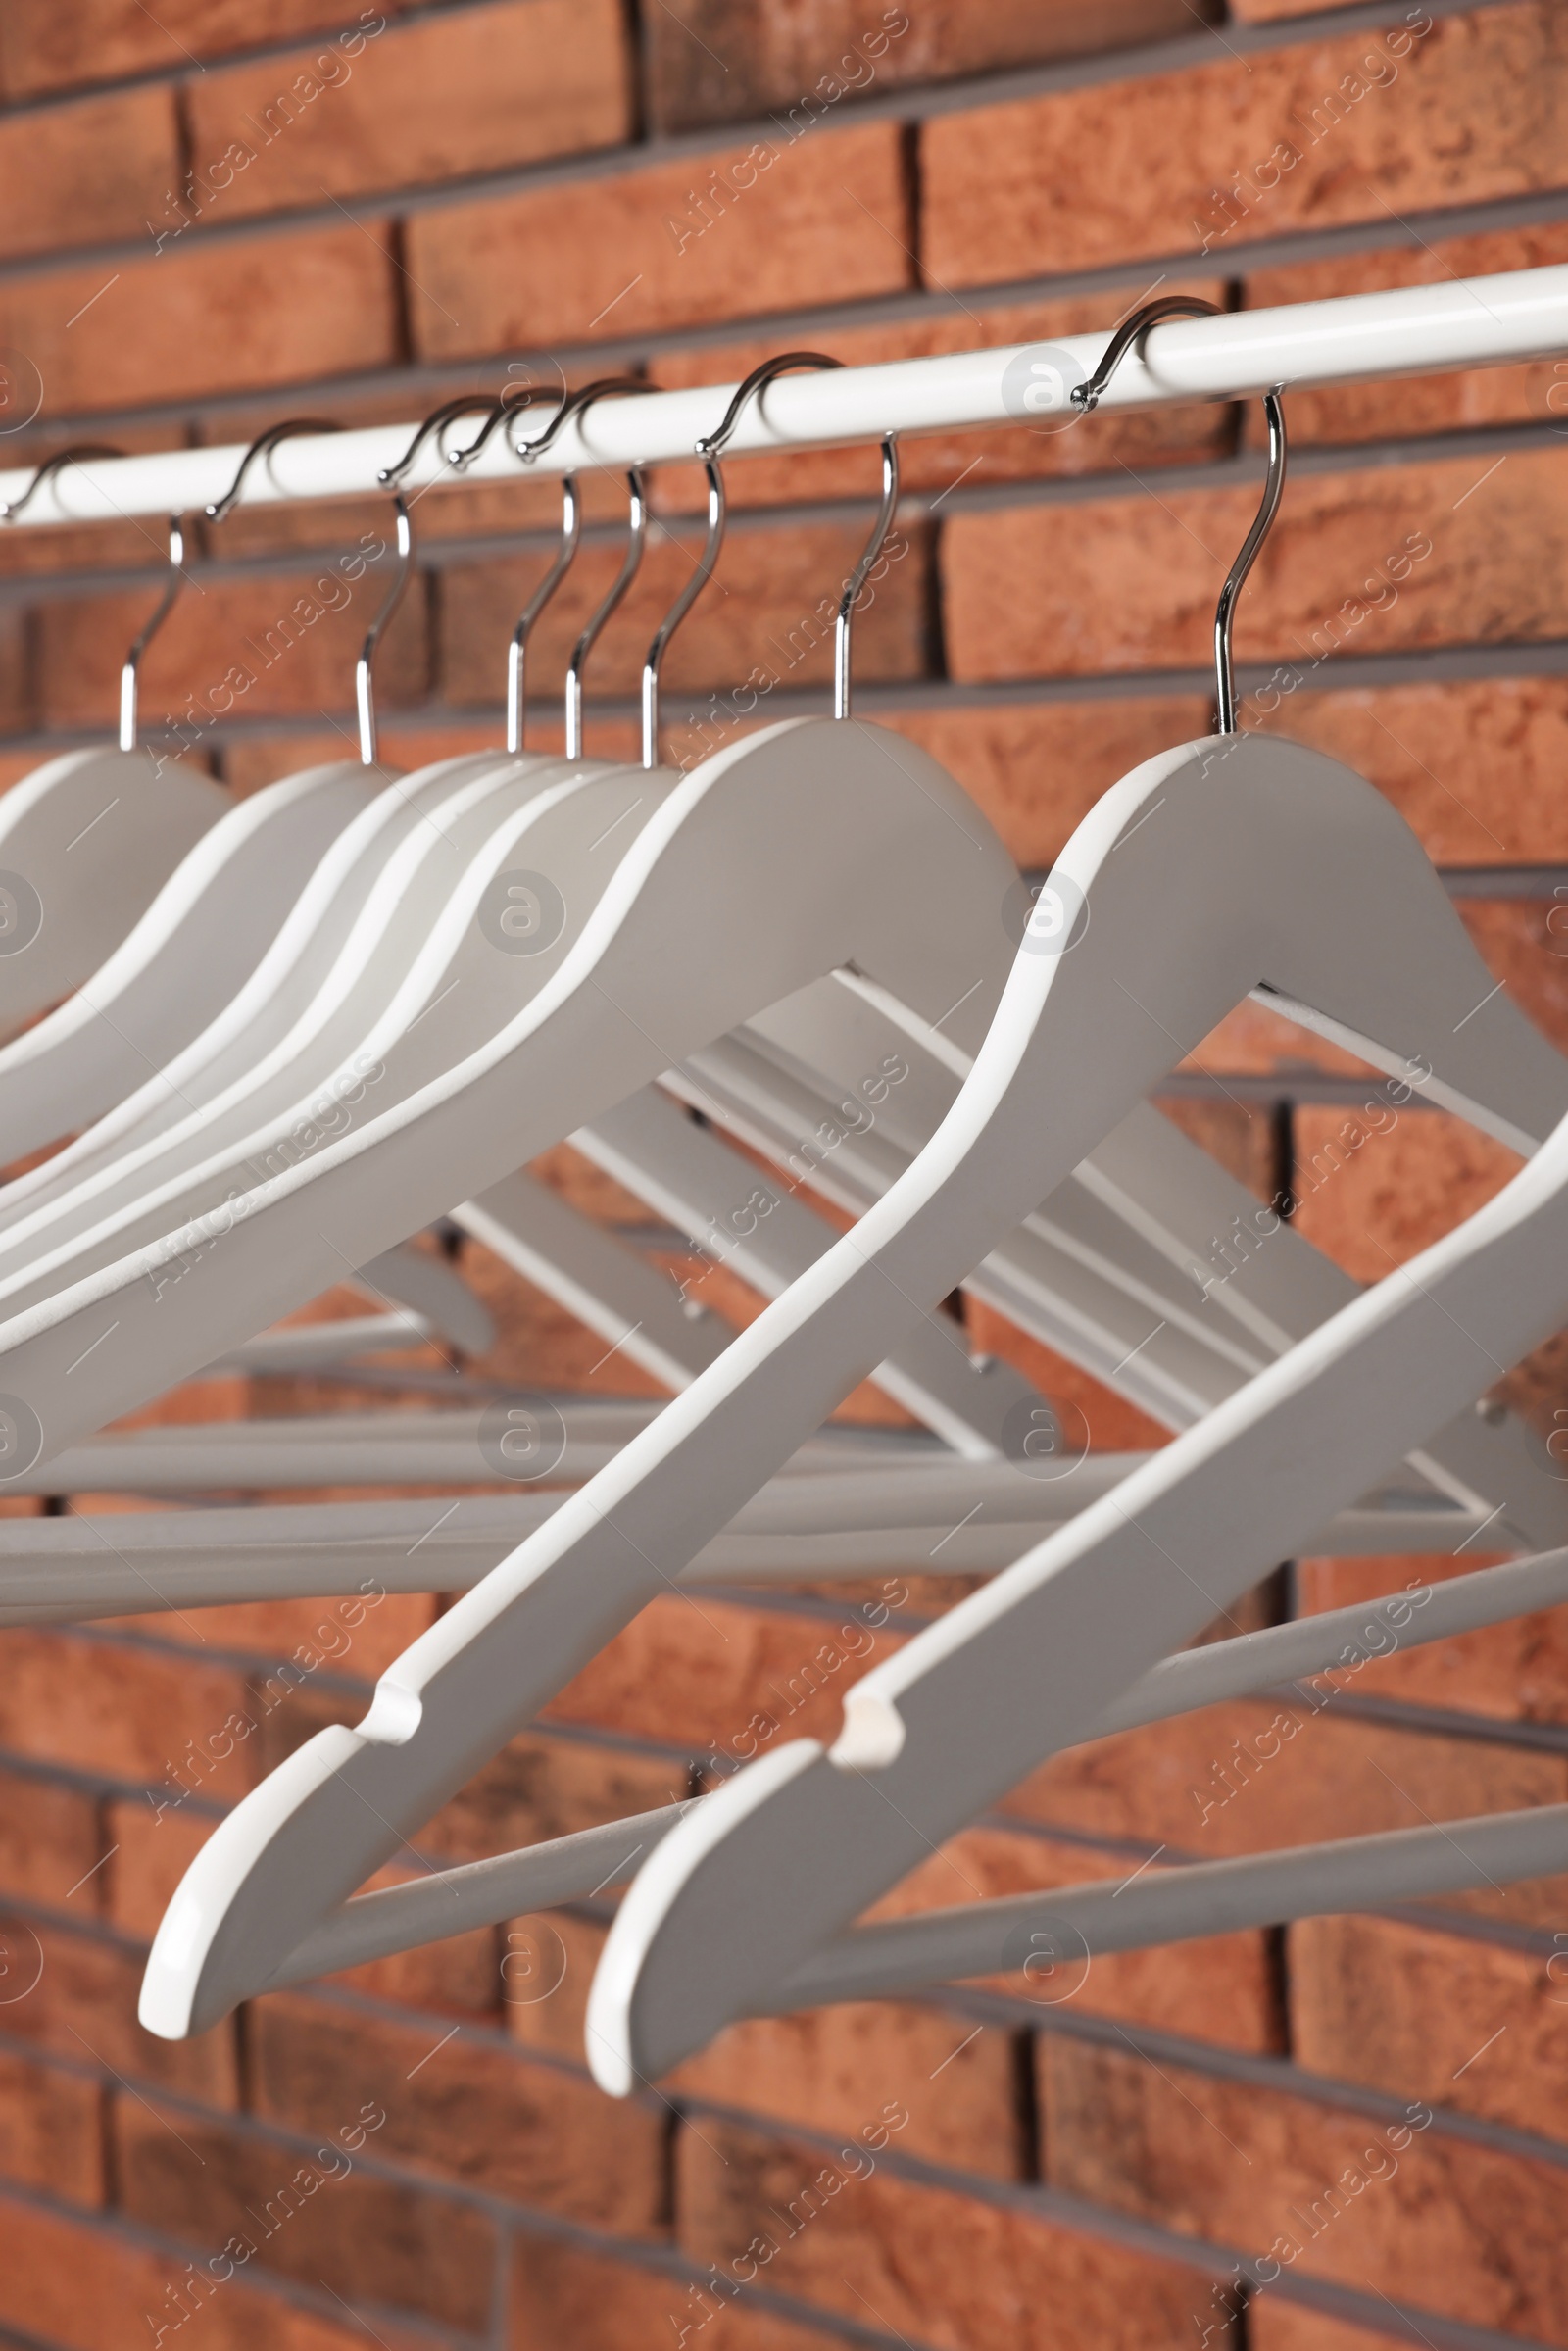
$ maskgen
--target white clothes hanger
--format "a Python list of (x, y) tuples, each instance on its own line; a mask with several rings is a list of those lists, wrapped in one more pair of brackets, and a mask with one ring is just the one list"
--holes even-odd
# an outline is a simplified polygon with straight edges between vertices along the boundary
[[(1186, 1427), (1357, 1293), (1357, 1285), (1275, 1213), (1262, 1249), (1257, 1200), (1154, 1109), (1141, 1103), (1022, 1226), (981, 1263), (961, 1286), (1173, 1428)], [(690, 1061), (670, 1079), (685, 1100), (716, 1108), (754, 1145), (798, 1166), (800, 1136), (815, 1132), (797, 1058), (778, 1044), (785, 1037), (831, 1068), (838, 1053), (838, 1073), (881, 1067), (895, 1046), (912, 1075), (888, 1097), (867, 1133), (852, 1132), (842, 1101), (834, 1148), (814, 1166), (814, 1179), (838, 1204), (857, 1214), (887, 1191), (949, 1109), (974, 1056), (949, 1036), (926, 1031), (864, 983), (842, 973), (824, 985), (836, 995), (831, 1025), (817, 1017), (823, 989), (808, 990)], [(1568, 1539), (1568, 1490), (1513, 1413), (1464, 1413), (1409, 1459), (1414, 1480), (1488, 1517), (1500, 1495), (1513, 1535), (1535, 1549)], [(1225, 1281), (1216, 1283), (1215, 1241), (1238, 1233), (1254, 1235), (1254, 1248), (1229, 1257)], [(757, 1049), (780, 1064), (774, 1077), (755, 1067)]]
[[(1229, 735), (1148, 761), (1091, 812), (1055, 870), (1059, 891), (1094, 892), (1092, 923), (1062, 925), (1071, 953), (1018, 954), (997, 1021), (953, 1113), (904, 1179), (644, 1434), (384, 1675), (366, 1724), (311, 1741), (227, 1820), (193, 1868), (165, 1924), (143, 2012), (157, 2030), (183, 2031), (277, 1976), (323, 1919), (669, 1575), (711, 1539), (874, 1358), (1025, 1214), (1236, 1002), (1264, 980), (1330, 1020), (1368, 1057), (1427, 1058), (1446, 1099), (1530, 1141), (1525, 1121), (1565, 1105), (1562, 1064), (1492, 986), (1412, 835), (1362, 778), (1291, 743)], [(1369, 1427), (1363, 1398), (1361, 1489), (1431, 1426)], [(1165, 919), (1173, 858), (1191, 893)], [(1136, 971), (1157, 1016), (1114, 977)], [(1244, 575), (1262, 531), (1255, 526), (1233, 579)], [(1273, 403), (1276, 474), (1284, 441)]]
[[(170, 579), (157, 609), (131, 648), (122, 671), (119, 748), (75, 750), (51, 759), (0, 796), (0, 1038), (10, 1034), (76, 987), (115, 950), (188, 851), (234, 806), (226, 792), (205, 775), (137, 747), (137, 681), (141, 657), (172, 608), (183, 582), (184, 539), (179, 516), (169, 522)], [(0, 522), (15, 520), (41, 484), (79, 460), (122, 453), (95, 445), (79, 445), (58, 452), (39, 467), (22, 496), (0, 511)]]
[[(438, 763), (379, 798), (318, 871), (249, 989), (197, 1039), (190, 1052), (141, 1089), (138, 1097), (6, 1195), (3, 1205), (10, 1253), (37, 1250), (46, 1232), (59, 1241), (148, 1179), (142, 1171), (200, 1152), (225, 1103), (243, 1133), (245, 1102), (255, 1102), (270, 1074), (286, 1103), (299, 1084), (300, 1049), (318, 1035), (345, 971), (357, 972), (361, 1003), (384, 1002), (418, 942), (418, 908), (404, 902), (422, 866), (462, 864), (453, 827), (464, 817), (476, 840), (474, 810), (499, 796), (514, 806), (544, 782), (604, 772), (601, 768), (528, 757), (484, 754)], [(577, 541), (577, 501), (568, 485), (563, 546), (551, 572), (520, 620), (512, 646), (510, 732), (521, 734), (521, 647), (535, 617), (571, 560)], [(635, 570), (642, 545), (642, 501), (635, 491), (627, 565), (578, 646), (575, 670)], [(368, 635), (356, 674), (364, 750), (375, 748), (370, 657), (400, 586)], [(406, 470), (425, 436), (474, 402), (449, 402), (426, 421), (389, 480)], [(396, 494), (404, 579), (413, 553), (407, 510)], [(316, 1070), (328, 1091), (324, 1114), (331, 1114), (336, 1064), (318, 1051)], [(403, 916), (403, 936), (387, 936), (388, 919)]]

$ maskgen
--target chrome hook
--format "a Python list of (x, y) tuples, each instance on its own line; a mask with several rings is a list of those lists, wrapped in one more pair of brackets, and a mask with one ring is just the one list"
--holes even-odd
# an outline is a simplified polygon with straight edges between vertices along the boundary
[(1117, 328), (1095, 369), (1083, 384), (1074, 387), (1069, 396), (1071, 405), (1086, 413), (1094, 412), (1127, 351), (1137, 344), (1140, 358), (1147, 333), (1156, 324), (1176, 318), (1219, 315), (1219, 306), (1200, 297), (1173, 295), (1160, 297), (1139, 308)]
[(228, 490), (218, 500), (207, 505), (204, 511), (208, 519), (214, 522), (223, 521), (237, 503), (250, 468), (258, 458), (270, 455), (271, 451), (284, 440), (306, 434), (327, 434), (344, 429), (338, 420), (300, 418), (280, 422), (258, 436), (246, 451)]
[(663, 657), (674, 634), (714, 570), (723, 542), (726, 520), (726, 501), (721, 469), (715, 457), (709, 455), (704, 459), (708, 487), (708, 521), (704, 546), (693, 570), (663, 619), (645, 657), (641, 685), (642, 765), (651, 771), (658, 763), (660, 675)]
[[(565, 750), (569, 760), (583, 757), (583, 671), (594, 643), (623, 598), (639, 568), (646, 541), (647, 508), (642, 470), (633, 466), (626, 475), (629, 503), (627, 549), (619, 574), (577, 640), (567, 664), (564, 695)], [(523, 677), (527, 635), (575, 556), (580, 530), (580, 507), (576, 474), (564, 475), (563, 540), (558, 556), (517, 624), (509, 663), (508, 749), (520, 752), (523, 711)], [(563, 397), (545, 431), (530, 441), (512, 444), (515, 453), (526, 465), (553, 443), (569, 417), (580, 417), (601, 397), (646, 393), (649, 387), (637, 378), (600, 378)], [(514, 707), (516, 741), (513, 741)]]
[(131, 646), (122, 666), (121, 681), (119, 746), (123, 753), (137, 750), (138, 722), (138, 680), (140, 663), (146, 649), (165, 622), (184, 584), (185, 542), (182, 515), (170, 515), (168, 544), (171, 575), (161, 601)]
[(1218, 734), (1238, 733), (1240, 710), (1234, 675), (1232, 637), (1235, 604), (1277, 515), (1287, 471), (1287, 437), (1281, 385), (1262, 396), (1268, 427), (1268, 464), (1262, 499), (1249, 534), (1222, 586), (1216, 608), (1214, 631)]
[[(1235, 679), (1232, 641), (1236, 604), (1277, 514), (1286, 477), (1288, 447), (1281, 385), (1262, 395), (1268, 426), (1268, 463), (1262, 499), (1249, 533), (1223, 583), (1216, 605), (1214, 627), (1217, 732), (1223, 735), (1238, 732), (1240, 710)], [(1072, 404), (1087, 414), (1094, 411), (1127, 350), (1141, 343), (1153, 324), (1170, 318), (1218, 315), (1217, 306), (1198, 297), (1168, 295), (1144, 306), (1118, 328), (1092, 374), (1070, 394)]]
[[(523, 609), (506, 657), (506, 747), (514, 756), (520, 752), (526, 717), (526, 661), (534, 625), (571, 566), (583, 529), (583, 507), (575, 474), (562, 475), (562, 541), (559, 554)], [(573, 393), (556, 393), (545, 385), (524, 385), (509, 406), (503, 396), (502, 416), (511, 416), (540, 399), (561, 402), (545, 430), (530, 442), (513, 442), (513, 454), (528, 464), (547, 448), (565, 422), (610, 393), (647, 393), (647, 383), (637, 383), (634, 376), (605, 376)], [(637, 563), (627, 547), (629, 568), (612, 591), (612, 599), (595, 616), (566, 672), (566, 758), (580, 760), (583, 754), (583, 663), (595, 638), (625, 593), (642, 556), (642, 524), (631, 523), (637, 537)], [(502, 418), (492, 416), (474, 448), (481, 447)], [(642, 498), (642, 478), (632, 483), (632, 507)]]
[(855, 609), (867, 578), (881, 553), (897, 508), (900, 486), (900, 469), (896, 435), (889, 431), (881, 441), (883, 490), (881, 503), (868, 543), (844, 588), (836, 616), (834, 709), (835, 719), (845, 719), (851, 716), (851, 635)]
[[(562, 542), (553, 563), (517, 621), (508, 649), (506, 749), (513, 756), (523, 753), (526, 709), (525, 667), (527, 645), (535, 622), (558, 589), (576, 555), (580, 535), (581, 512), (575, 475), (563, 476)], [(577, 730), (580, 737), (580, 684), (577, 705)]]
[(16, 500), (0, 504), (0, 522), (11, 523), (18, 518), (40, 488), (68, 465), (97, 459), (123, 457), (126, 453), (115, 446), (104, 444), (76, 444), (57, 452), (40, 464), (26, 487)]
[[(659, 702), (662, 664), (671, 639), (715, 569), (726, 528), (727, 501), (718, 456), (730, 441), (748, 403), (784, 372), (801, 369), (822, 370), (842, 367), (842, 362), (825, 355), (803, 351), (775, 355), (751, 371), (736, 390), (717, 428), (697, 441), (695, 451), (704, 462), (708, 487), (708, 526), (703, 550), (691, 574), (660, 627), (645, 659), (642, 681), (642, 763), (647, 770), (658, 762)], [(856, 594), (863, 581), (863, 574), (857, 573)]]
[[(445, 401), (422, 421), (401, 459), (392, 465), (378, 470), (377, 480), (382, 487), (397, 490), (431, 433), (437, 436), (437, 451), (443, 464), (461, 472), (478, 452), (505, 409), (498, 394), (462, 394)], [(440, 445), (439, 436), (446, 425), (462, 417), (483, 413), (488, 421), (476, 440), (464, 449), (450, 454)]]
[(400, 488), (393, 492), (396, 525), (397, 576), (366, 635), (356, 664), (355, 680), (361, 764), (370, 768), (378, 763), (378, 732), (374, 706), (372, 667), (378, 641), (402, 602), (413, 567), (414, 533), (408, 504)]
[(749, 402), (774, 380), (786, 372), (805, 369), (821, 370), (841, 367), (845, 364), (830, 356), (798, 350), (774, 356), (751, 371), (737, 388), (716, 431), (698, 439), (696, 453), (702, 457), (717, 456), (727, 446)]

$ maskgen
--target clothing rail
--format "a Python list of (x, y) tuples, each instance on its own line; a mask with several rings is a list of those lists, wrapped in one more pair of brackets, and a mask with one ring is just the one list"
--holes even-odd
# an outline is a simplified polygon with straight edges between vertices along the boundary
[[(1305, 388), (1568, 354), (1568, 264), (1462, 280), (1162, 323), (1149, 332), (1143, 359), (1129, 352), (1099, 404), (1102, 410), (1250, 397), (1277, 386)], [(1087, 377), (1111, 338), (1101, 333), (778, 379), (746, 408), (726, 454), (822, 446), (1054, 417), (1068, 423), (1072, 389)], [(226, 492), (245, 450), (234, 445), (73, 465), (45, 482), (17, 518), (17, 528), (195, 511)], [(734, 386), (709, 386), (601, 400), (531, 465), (538, 474), (689, 461), (698, 438), (717, 425)], [(242, 504), (375, 493), (378, 472), (401, 459), (416, 428), (411, 423), (287, 440), (247, 477)], [(466, 481), (517, 477), (518, 460), (498, 432), (461, 477)], [(431, 440), (405, 478), (406, 488), (453, 477)], [(0, 473), (0, 501), (19, 499), (32, 477), (30, 468)]]

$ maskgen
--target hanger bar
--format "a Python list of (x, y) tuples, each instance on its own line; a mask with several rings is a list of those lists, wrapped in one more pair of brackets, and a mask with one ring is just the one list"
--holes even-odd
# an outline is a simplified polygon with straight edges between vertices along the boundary
[[(561, 1487), (543, 1490), (403, 1501), (339, 1502), (0, 1521), (0, 1626), (72, 1622), (263, 1599), (341, 1597), (374, 1587), (382, 1593), (466, 1591), (545, 1521), (565, 1497)], [(868, 1497), (858, 1524), (844, 1529), (843, 1478), (834, 1473), (803, 1475), (768, 1487), (676, 1579), (679, 1583), (753, 1586), (854, 1580), (874, 1573), (971, 1575), (999, 1573), (1072, 1514), (1045, 1489), (1040, 1516), (974, 1520), (940, 1536), (901, 1515), (889, 1487), (907, 1488), (911, 1472), (857, 1472)], [(1157, 1666), (1102, 1718), (1102, 1736), (1344, 1665), (1347, 1647), (1367, 1658), (1568, 1601), (1568, 1554), (1548, 1553), (1418, 1589), (1425, 1600), (1402, 1593), (1204, 1646)], [(1453, 1547), (1456, 1528), (1482, 1533), (1482, 1523), (1459, 1511), (1393, 1508), (1343, 1512), (1319, 1538), (1320, 1556), (1423, 1555), (1424, 1546)]]
[(1081, 1989), (1095, 1956), (1349, 1911), (1386, 1909), (1396, 1902), (1496, 1886), (1559, 1871), (1568, 1845), (1568, 1803), (1207, 1863), (1150, 1871), (1134, 1880), (1109, 1880), (957, 1907), (860, 1929), (831, 1942), (791, 1974), (768, 2008), (780, 2013), (845, 2000), (878, 1998), (961, 1979), (1021, 1970), (1048, 2003), (1070, 1998)]
[[(918, 1987), (1038, 1961), (1069, 1973), (1073, 1958), (1258, 1926), (1344, 1908), (1383, 1907), (1408, 1890), (1449, 1892), (1559, 1868), (1568, 1829), (1568, 1804), (1446, 1825), (1348, 1839), (1318, 1847), (1166, 1870), (1120, 1886), (1113, 1881), (924, 1914), (842, 1936), (790, 1982), (779, 2010)], [(352, 1899), (311, 1935), (271, 1986), (305, 1980), (623, 1884), (689, 1806), (675, 1804)], [(1269, 1688), (1284, 1675), (1326, 1671), (1407, 1595), (1395, 1595), (1183, 1654), (1154, 1669), (1097, 1727), (1097, 1736)], [(1568, 1597), (1568, 1550), (1438, 1585), (1410, 1619), (1408, 1645), (1417, 1645)]]
[[(1102, 410), (1254, 397), (1274, 387), (1309, 387), (1500, 364), (1568, 353), (1568, 264), (1165, 323), (1150, 331), (1142, 358), (1129, 352), (1099, 404)], [(1017, 423), (1070, 411), (1070, 391), (1088, 378), (1112, 338), (1102, 333), (780, 378), (741, 416), (726, 455)], [(229, 488), (246, 446), (231, 445), (76, 464), (52, 475), (14, 523), (17, 529), (189, 510), (215, 503)], [(716, 426), (737, 387), (729, 384), (628, 396), (573, 418), (529, 468), (539, 474), (690, 461), (697, 440)], [(380, 474), (405, 455), (414, 425), (403, 424), (290, 439), (246, 483), (243, 504), (376, 493)], [(516, 477), (516, 459), (497, 434), (463, 473), (464, 482)], [(429, 445), (412, 464), (404, 486), (411, 491), (451, 474)], [(29, 467), (0, 473), (0, 504), (19, 499), (33, 476)]]

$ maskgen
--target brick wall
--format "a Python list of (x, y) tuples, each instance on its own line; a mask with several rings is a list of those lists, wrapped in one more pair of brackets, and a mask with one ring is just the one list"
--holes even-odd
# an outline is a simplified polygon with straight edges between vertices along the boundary
[[(588, 2082), (580, 2016), (606, 1915), (591, 1903), (263, 2000), (194, 2044), (154, 2042), (132, 2021), (141, 1959), (164, 1901), (214, 1817), (320, 1722), (357, 1718), (374, 1675), (440, 1604), (401, 1598), (365, 1617), (346, 1652), (304, 1602), (7, 1636), (0, 1690), (0, 2342), (59, 2351), (189, 2341), (218, 2351), (479, 2350), (1114, 2350), (1221, 2341), (1263, 2351), (1568, 2344), (1567, 1882), (1105, 1960), (1021, 1998), (1019, 1980), (737, 2028), (662, 2088), (615, 2106)], [(1298, 0), (472, 0), (356, 13), (337, 0), (11, 0), (0, 19), (0, 446), (24, 459), (73, 436), (145, 449), (240, 438), (283, 414), (409, 418), (452, 391), (633, 368), (660, 385), (730, 379), (766, 350), (808, 343), (857, 362), (1103, 327), (1157, 285), (1242, 307), (1568, 260), (1568, 17), (1548, 0), (1314, 9)], [(1293, 483), (1240, 615), (1248, 717), (1351, 759), (1397, 803), (1446, 872), (1482, 953), (1546, 1031), (1568, 1046), (1568, 962), (1554, 902), (1568, 886), (1568, 470), (1560, 369), (1546, 365), (1296, 398)], [(860, 704), (945, 759), (1034, 868), (1120, 771), (1208, 724), (1207, 615), (1256, 495), (1257, 417), (1206, 408), (910, 444), (902, 553), (858, 633)], [(948, 1901), (1568, 1796), (1568, 1634), (1559, 1613), (1368, 1665), (1280, 1745), (1264, 1704), (1234, 1705), (1061, 1756), (924, 1869), (894, 1905)], [(466, 1859), (688, 1792), (853, 1608), (871, 1609), (880, 1655), (954, 1595), (913, 1557), (906, 1576), (837, 1593), (722, 1593), (650, 1608), (427, 1832), (429, 1855)], [(367, 502), (246, 514), (197, 537), (192, 585), (148, 661), (144, 698), (238, 794), (344, 745), (367, 588), (334, 611), (312, 585), (386, 514)], [(1247, 1008), (1172, 1083), (1163, 1106), (1266, 1196), (1291, 1185), (1302, 1230), (1364, 1278), (1409, 1256), (1505, 1180), (1508, 1155), (1440, 1114), (1413, 1108), (1364, 1146), (1339, 1149), (1367, 1080), (1342, 1053)], [(778, 710), (820, 707), (824, 661), (791, 641), (864, 531), (875, 463), (867, 451), (735, 464), (723, 589), (697, 608), (668, 668), (671, 755), (723, 738), (733, 687), (769, 661)], [(548, 559), (555, 492), (527, 482), (436, 492), (419, 505), (420, 571), (381, 662), (386, 752), (406, 764), (496, 741), (511, 621)], [(134, 523), (0, 538), (0, 782), (110, 724), (120, 654), (158, 586), (158, 532)], [(697, 476), (673, 468), (656, 487), (666, 527), (592, 672), (591, 748), (629, 749), (639, 650), (696, 540)], [(466, 1266), (504, 1325), (489, 1370), (562, 1388), (636, 1388), (625, 1366), (469, 1243)], [(1453, 1561), (1299, 1561), (1258, 1595), (1250, 1621), (1373, 1596)], [(975, 1343), (1017, 1356), (1109, 1446), (1153, 1441), (1142, 1417), (975, 1308)], [(615, 486), (592, 482), (584, 558), (541, 639), (547, 671), (617, 563)], [(348, 1386), (226, 1383), (169, 1408), (240, 1413), (361, 1399)], [(648, 1225), (635, 1204), (562, 1150), (543, 1172), (599, 1214)], [(1546, 1427), (1568, 1390), (1549, 1347), (1512, 1385)], [(317, 1659), (286, 1706), (257, 1694), (290, 1653)], [(289, 611), (309, 621), (273, 663), (245, 655)], [(207, 691), (247, 661), (252, 683), (220, 719)], [(1241, 2260), (1273, 2262), (1276, 2281), (1239, 2308)], [(236, 1713), (257, 1731), (218, 1761), (211, 1735)]]

